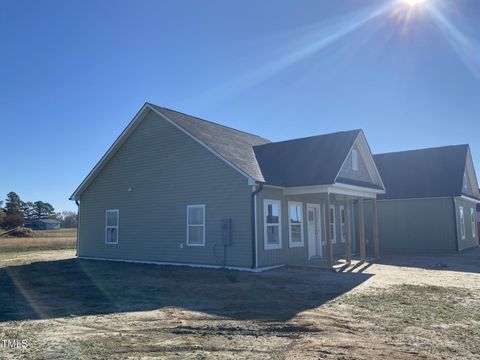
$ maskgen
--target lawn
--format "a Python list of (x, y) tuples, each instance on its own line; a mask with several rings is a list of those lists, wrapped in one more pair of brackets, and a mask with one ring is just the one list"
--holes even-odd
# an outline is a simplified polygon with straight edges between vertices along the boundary
[[(311, 269), (284, 268), (257, 274), (242, 272), (85, 260), (76, 259), (72, 250), (12, 252), (0, 256), (0, 340), (26, 340), (27, 346), (14, 349), (1, 349), (0, 358), (116, 359), (133, 358), (207, 358), (230, 359), (241, 358), (286, 359), (479, 359), (480, 329), (480, 250), (442, 258), (387, 258), (381, 263), (341, 273)], [(442, 269), (436, 266), (441, 261)]]

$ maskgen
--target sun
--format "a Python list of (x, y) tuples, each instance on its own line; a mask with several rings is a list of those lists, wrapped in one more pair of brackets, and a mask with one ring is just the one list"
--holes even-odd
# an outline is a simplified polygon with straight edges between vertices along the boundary
[(412, 7), (424, 4), (428, 0), (399, 0), (403, 3), (407, 5)]

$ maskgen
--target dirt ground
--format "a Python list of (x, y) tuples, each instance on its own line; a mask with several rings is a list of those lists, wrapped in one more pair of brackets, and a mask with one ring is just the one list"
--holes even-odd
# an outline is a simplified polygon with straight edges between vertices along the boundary
[[(0, 358), (45, 359), (127, 359), (169, 358), (176, 359), (248, 359), (480, 359), (480, 249), (456, 255), (431, 257), (384, 257), (380, 263), (367, 264), (339, 273), (317, 269), (283, 268), (257, 274), (243, 272), (82, 260), (74, 259), (74, 251), (68, 250), (0, 254)], [(12, 348), (12, 340), (17, 340), (16, 347)], [(1, 345), (10, 340), (10, 346)]]

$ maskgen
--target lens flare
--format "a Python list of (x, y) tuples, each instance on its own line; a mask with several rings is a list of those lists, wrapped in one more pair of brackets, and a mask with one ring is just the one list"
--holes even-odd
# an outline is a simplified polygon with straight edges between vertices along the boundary
[(403, 3), (407, 5), (412, 7), (424, 4), (427, 1), (425, 0), (399, 0)]

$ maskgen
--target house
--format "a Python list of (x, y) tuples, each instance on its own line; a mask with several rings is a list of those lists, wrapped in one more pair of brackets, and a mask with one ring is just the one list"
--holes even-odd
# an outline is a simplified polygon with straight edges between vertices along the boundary
[(61, 223), (61, 222), (54, 219), (39, 219), (31, 222), (29, 227), (34, 230), (51, 230), (60, 229)]
[[(355, 130), (273, 143), (264, 138), (152, 104), (146, 103), (110, 148), (71, 196), (79, 205), (78, 257), (87, 258), (250, 269), (256, 270), (284, 264), (305, 264), (311, 261), (326, 262), (329, 266), (339, 257), (350, 258), (351, 252), (359, 252), (362, 258), (366, 258), (364, 199), (374, 199), (385, 190), (363, 131)], [(377, 236), (372, 239), (377, 256), (379, 248)], [(371, 223), (376, 230), (374, 217)]]
[(378, 200), (379, 226), (380, 240), (382, 251), (416, 253), (425, 252), (432, 253), (437, 252), (458, 251), (479, 245), (476, 217), (476, 206), (480, 201), (478, 186), (469, 145), (459, 145), (373, 155), (387, 190), (385, 194), (380, 194)]
[[(477, 230), (478, 228), (477, 232), (480, 232), (480, 204), (478, 204), (476, 205), (477, 215)], [(478, 236), (480, 236), (479, 234)]]

